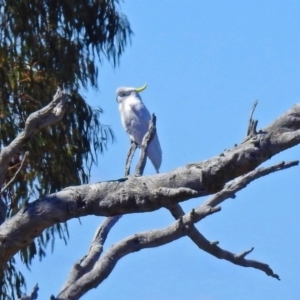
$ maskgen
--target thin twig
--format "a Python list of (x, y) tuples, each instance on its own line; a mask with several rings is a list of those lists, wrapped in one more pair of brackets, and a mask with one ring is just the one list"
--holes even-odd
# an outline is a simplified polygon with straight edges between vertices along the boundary
[(26, 151), (23, 157), (20, 165), (18, 169), (11, 180), (2, 188), (0, 193), (2, 194), (15, 179), (18, 174), (21, 170), (24, 164), (26, 158), (29, 154), (28, 150), (27, 153)]
[(252, 248), (241, 253), (236, 255), (236, 256), (239, 260), (241, 258), (245, 258), (246, 256), (247, 255), (253, 251), (254, 249), (254, 247), (252, 247)]
[(254, 102), (250, 116), (250, 119), (248, 120), (252, 120), (253, 115), (255, 110), (258, 103), (258, 100), (254, 100), (256, 101)]
[(235, 193), (246, 187), (249, 183), (261, 177), (277, 171), (283, 170), (298, 165), (300, 161), (292, 161), (290, 162), (283, 162), (273, 165), (269, 167), (262, 167), (254, 170), (244, 175), (238, 177), (231, 182), (226, 185), (222, 190), (214, 195), (201, 205), (205, 206), (209, 206), (214, 207), (218, 205), (228, 198), (235, 198)]
[(247, 136), (245, 137), (254, 136), (256, 133), (256, 127), (258, 122), (257, 120), (253, 120), (252, 118), (255, 110), (258, 103), (258, 100), (255, 100), (255, 101), (252, 108), (249, 119), (247, 131)]
[[(193, 224), (190, 224), (187, 235), (199, 248), (218, 258), (227, 260), (235, 264), (246, 267), (252, 267), (263, 271), (268, 275), (273, 277), (279, 280), (279, 276), (273, 272), (271, 268), (266, 264), (259, 262), (245, 259), (246, 255), (253, 251), (253, 248), (240, 254), (234, 254), (219, 247), (217, 242), (212, 243), (203, 236)], [(251, 182), (261, 177), (277, 171), (286, 169), (298, 165), (299, 161), (293, 161), (287, 163), (283, 162), (269, 167), (261, 168), (255, 170), (237, 178), (233, 181), (226, 185), (223, 189), (197, 208), (194, 212), (201, 208), (205, 210), (205, 207), (215, 207), (227, 199), (235, 197), (235, 193), (244, 188)], [(181, 218), (186, 214), (178, 203), (177, 205), (168, 206), (167, 208), (171, 213), (175, 219)]]
[(136, 150), (138, 145), (135, 142), (131, 141), (131, 145), (129, 151), (128, 150), (125, 166), (125, 170), (124, 177), (127, 177), (130, 173), (130, 168), (133, 156)]

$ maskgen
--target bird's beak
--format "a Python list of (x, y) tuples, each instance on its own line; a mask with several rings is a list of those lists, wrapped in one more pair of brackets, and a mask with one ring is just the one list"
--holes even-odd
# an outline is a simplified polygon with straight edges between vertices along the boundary
[(139, 93), (146, 89), (147, 85), (148, 84), (143, 84), (145, 85), (139, 88), (136, 88), (135, 91)]

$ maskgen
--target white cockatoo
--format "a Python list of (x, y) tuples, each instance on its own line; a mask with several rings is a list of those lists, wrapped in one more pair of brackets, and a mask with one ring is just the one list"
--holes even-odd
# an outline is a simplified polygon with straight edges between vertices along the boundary
[[(148, 110), (144, 104), (139, 94), (142, 91), (146, 88), (146, 83), (143, 87), (139, 88), (125, 87), (121, 87), (117, 89), (117, 101), (119, 104), (119, 109), (121, 117), (122, 124), (124, 128), (128, 134), (132, 142), (133, 142), (140, 146), (145, 135), (148, 131), (149, 126), (149, 122), (151, 118), (150, 114)], [(161, 165), (162, 159), (162, 152), (158, 138), (157, 132), (148, 146), (147, 151), (147, 156), (151, 161), (158, 174)]]

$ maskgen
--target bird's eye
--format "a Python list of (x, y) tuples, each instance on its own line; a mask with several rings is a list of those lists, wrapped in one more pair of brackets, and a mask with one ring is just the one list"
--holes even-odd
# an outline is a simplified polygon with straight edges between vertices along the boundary
[(122, 96), (126, 96), (126, 94), (124, 93), (122, 93)]

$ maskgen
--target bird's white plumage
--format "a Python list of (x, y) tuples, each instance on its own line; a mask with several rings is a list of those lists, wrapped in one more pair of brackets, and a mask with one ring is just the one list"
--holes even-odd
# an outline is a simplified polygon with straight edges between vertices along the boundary
[[(139, 145), (141, 145), (143, 138), (148, 130), (149, 123), (151, 116), (148, 110), (144, 104), (138, 92), (143, 90), (147, 86), (143, 86), (145, 87), (139, 89), (128, 87), (121, 87), (117, 89), (117, 101), (119, 104), (119, 109), (121, 117), (122, 124), (129, 136), (132, 142), (134, 142)], [(162, 159), (162, 152), (158, 138), (157, 132), (149, 145), (147, 149), (147, 155), (158, 173), (161, 165)]]

